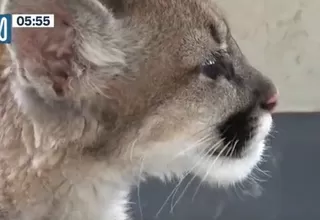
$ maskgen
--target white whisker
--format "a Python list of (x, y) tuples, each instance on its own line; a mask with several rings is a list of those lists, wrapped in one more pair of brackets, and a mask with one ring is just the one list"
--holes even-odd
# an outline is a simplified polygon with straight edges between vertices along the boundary
[(233, 155), (237, 145), (239, 141), (240, 140), (236, 140), (236, 141), (233, 146), (230, 156), (232, 156)]
[[(244, 199), (241, 195), (244, 189), (242, 188), (241, 187), (241, 186), (244, 187), (242, 183), (243, 182), (239, 182), (239, 183), (234, 184), (234, 188), (236, 196), (241, 200), (243, 201)], [(239, 187), (240, 193), (238, 193), (237, 189), (238, 189)], [(237, 187), (238, 185), (238, 188)]]
[(227, 144), (226, 144), (216, 157), (211, 164), (207, 170), (207, 171), (205, 175), (201, 180), (193, 196), (192, 200), (194, 200), (194, 199), (200, 188), (203, 182), (205, 181), (211, 170), (214, 165), (219, 158), (224, 152), (228, 147), (231, 144), (229, 143)]
[(263, 170), (260, 168), (258, 167), (260, 166), (256, 166), (255, 169), (256, 170), (260, 173), (261, 173), (269, 178), (271, 178), (272, 177), (269, 171), (265, 170)]
[(172, 161), (188, 152), (199, 147), (200, 146), (201, 146), (207, 141), (211, 138), (207, 136), (204, 137), (199, 140), (194, 144), (193, 144), (185, 149), (184, 149), (175, 155), (172, 159)]
[[(195, 174), (192, 179), (188, 182), (184, 189), (174, 204), (175, 205), (171, 205), (171, 211), (172, 213), (174, 208), (182, 198), (186, 191), (197, 176), (196, 174)], [(204, 155), (200, 158), (200, 162), (206, 155), (207, 157), (207, 154), (214, 149), (214, 151), (213, 153), (218, 149), (217, 146), (220, 145), (221, 142), (223, 142), (223, 139), (221, 140), (208, 149)], [(215, 149), (213, 148), (215, 148), (217, 149)], [(174, 196), (173, 197), (174, 199)]]
[[(161, 212), (171, 197), (174, 197), (175, 194), (179, 188), (183, 181), (197, 166), (201, 164), (202, 160), (200, 159), (199, 161), (195, 163), (195, 164), (189, 171), (185, 173), (181, 179), (180, 179), (178, 183), (168, 196), (163, 204), (160, 208), (156, 215), (157, 218)], [(201, 150), (201, 153), (206, 151), (206, 148), (203, 148), (203, 150)], [(202, 156), (205, 157), (205, 154)], [(203, 139), (205, 139), (204, 137)]]
[(130, 147), (130, 161), (134, 160), (133, 159), (133, 155), (135, 146), (136, 146), (136, 142), (139, 140), (137, 139), (133, 141)]
[(141, 161), (141, 163), (139, 173), (139, 178), (137, 188), (137, 190), (138, 204), (141, 220), (143, 220), (143, 212), (141, 204), (140, 189), (141, 182), (142, 178), (142, 174), (144, 165), (144, 156)]

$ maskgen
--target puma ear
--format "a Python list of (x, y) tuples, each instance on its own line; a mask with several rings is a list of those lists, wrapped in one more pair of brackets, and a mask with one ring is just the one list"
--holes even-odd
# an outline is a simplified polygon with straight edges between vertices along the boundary
[(40, 78), (47, 78), (51, 83), (52, 88), (56, 93), (58, 95), (63, 95), (65, 89), (68, 81), (72, 75), (72, 70), (71, 65), (74, 53), (73, 52), (73, 44), (76, 34), (75, 30), (64, 20), (56, 19), (54, 28), (42, 29), (14, 29), (13, 34), (14, 49), (17, 61), (23, 70), (24, 78), (30, 82), (38, 81), (35, 77)]
[(75, 41), (76, 35), (76, 31), (72, 25), (72, 18), (67, 12), (63, 5), (59, 5), (59, 1), (37, 1), (25, 0), (10, 6), (10, 13), (38, 13), (54, 14), (54, 28), (14, 28), (12, 34), (12, 44), (10, 50), (13, 51), (19, 77), (25, 85), (35, 87), (43, 92), (52, 92), (59, 96), (63, 96), (68, 88), (68, 82), (73, 74), (71, 65), (74, 58), (74, 51), (73, 44)]
[[(118, 24), (111, 13), (99, 1), (69, 0), (12, 0), (7, 2), (6, 13), (41, 14), (54, 14), (54, 28), (14, 28), (12, 34), (12, 43), (9, 47), (17, 68), (17, 73), (20, 84), (34, 88), (40, 96), (60, 99), (69, 96), (71, 92), (74, 88), (81, 89), (77, 82), (82, 74), (90, 75), (90, 80), (94, 80), (96, 76), (94, 70), (99, 70), (100, 77), (109, 77), (116, 72), (109, 67), (113, 65), (124, 65), (125, 53), (123, 52), (124, 44), (121, 38), (121, 29), (116, 25)], [(73, 95), (84, 91), (72, 91)]]

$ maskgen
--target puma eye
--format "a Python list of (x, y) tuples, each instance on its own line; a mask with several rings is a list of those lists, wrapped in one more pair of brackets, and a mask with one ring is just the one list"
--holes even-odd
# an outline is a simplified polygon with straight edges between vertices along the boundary
[(218, 78), (219, 76), (223, 76), (229, 79), (235, 74), (232, 62), (228, 61), (226, 58), (222, 57), (218, 57), (217, 59), (213, 59), (207, 60), (200, 66), (201, 73), (210, 78), (214, 80)]
[(220, 74), (221, 76), (222, 70), (219, 64), (218, 65), (216, 60), (207, 60), (200, 66), (201, 70), (201, 73), (210, 78), (215, 80)]

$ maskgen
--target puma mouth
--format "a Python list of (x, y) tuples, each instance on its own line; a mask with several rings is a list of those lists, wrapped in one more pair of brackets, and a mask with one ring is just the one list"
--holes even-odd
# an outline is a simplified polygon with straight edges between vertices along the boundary
[(258, 116), (253, 113), (253, 108), (249, 107), (231, 116), (223, 123), (218, 127), (218, 131), (221, 139), (222, 144), (209, 152), (209, 155), (217, 157), (242, 158), (249, 147), (253, 147), (254, 143), (264, 141), (268, 134), (271, 128), (272, 121), (271, 114), (265, 114), (270, 116), (266, 118), (264, 115)]
[[(263, 155), (265, 148), (265, 140), (269, 133), (272, 127), (272, 119), (271, 114), (265, 113), (255, 119), (255, 125), (251, 128), (255, 131), (245, 130), (249, 133), (244, 132), (245, 129), (241, 130), (247, 139), (238, 136), (238, 144), (236, 139), (232, 143), (228, 145), (226, 140), (220, 139), (221, 144), (214, 149), (209, 152), (206, 162), (202, 167), (203, 170), (198, 175), (203, 178), (203, 175), (207, 181), (211, 183), (216, 183), (225, 186), (241, 181), (247, 178), (255, 167), (259, 164)], [(242, 128), (239, 124), (238, 129)], [(249, 125), (241, 125), (245, 127)], [(232, 138), (234, 138), (234, 133)], [(214, 148), (212, 145), (211, 148)]]

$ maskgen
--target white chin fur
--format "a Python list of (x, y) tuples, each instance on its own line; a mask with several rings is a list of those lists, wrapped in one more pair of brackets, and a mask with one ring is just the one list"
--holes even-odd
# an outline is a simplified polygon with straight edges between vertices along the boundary
[(173, 142), (153, 144), (156, 149), (168, 149), (164, 146), (170, 146), (170, 151), (165, 150), (161, 151), (152, 151), (145, 155), (142, 169), (149, 175), (165, 180), (174, 176), (180, 177), (184, 177), (185, 174), (192, 173), (202, 179), (202, 181), (212, 185), (225, 186), (231, 185), (247, 178), (256, 165), (260, 162), (265, 146), (265, 139), (272, 127), (272, 119), (270, 114), (266, 114), (261, 117), (256, 135), (254, 137), (249, 143), (241, 158), (218, 157), (207, 156), (201, 155), (195, 151), (199, 148), (193, 148), (194, 150), (190, 150), (195, 144), (187, 143), (183, 140), (179, 139)]
[[(262, 157), (265, 147), (265, 139), (271, 129), (272, 125), (272, 118), (270, 114), (266, 114), (261, 117), (259, 124), (257, 133), (253, 139), (249, 142), (249, 146), (247, 148), (243, 153), (243, 156), (240, 158), (215, 157), (207, 158), (194, 173), (198, 176), (204, 181), (210, 183), (226, 186), (237, 182), (242, 181), (248, 177), (254, 168), (260, 161)], [(200, 155), (199, 157), (195, 160), (201, 160)]]

